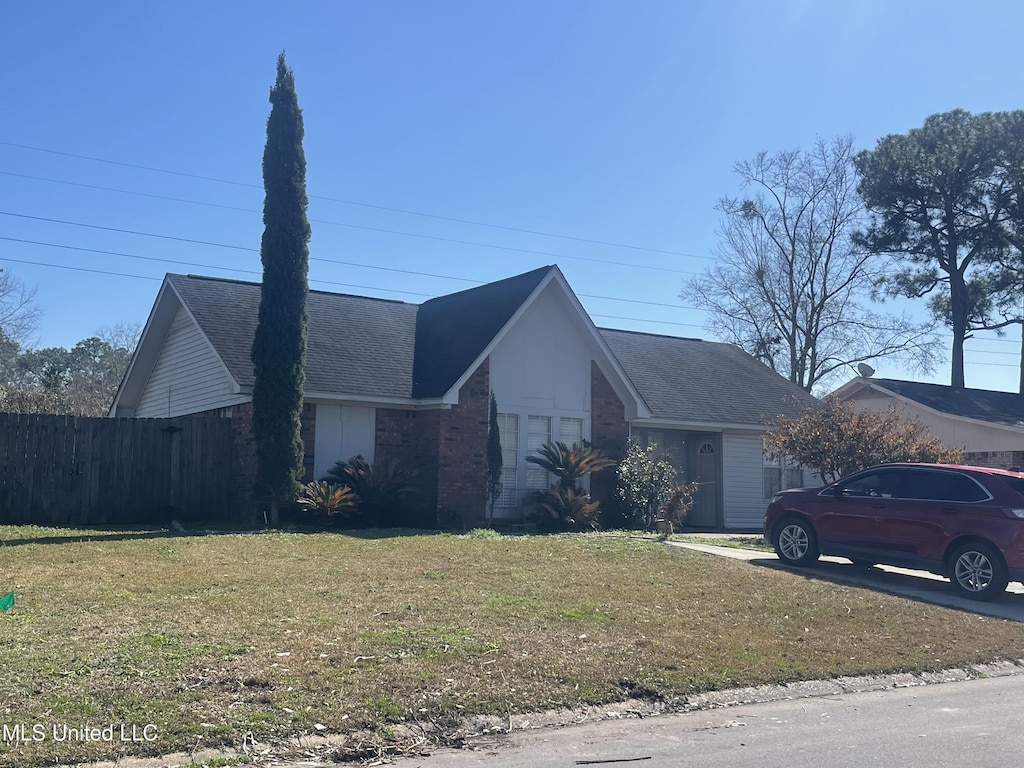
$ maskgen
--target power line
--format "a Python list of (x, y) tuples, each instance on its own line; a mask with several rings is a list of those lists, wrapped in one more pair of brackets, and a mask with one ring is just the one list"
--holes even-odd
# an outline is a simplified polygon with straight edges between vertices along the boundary
[[(260, 252), (255, 248), (139, 231), (16, 213), (0, 210), (0, 215), (59, 224), (186, 243), (231, 249), (254, 253)], [(393, 267), (317, 257), (309, 257), (314, 261), (424, 277), (443, 279), (481, 285), (487, 281), (456, 276), (402, 269)], [(673, 304), (608, 296), (579, 293), (577, 296), (582, 297), (652, 306), (701, 311), (700, 308), (682, 304)], [(1, 240), (53, 247), (74, 248), (74, 247), (38, 241), (4, 237), (0, 237)], [(125, 253), (84, 248), (76, 249), (101, 254), (122, 256), (130, 258), (149, 258)], [(215, 269), (222, 268), (198, 263), (167, 259), (153, 259), (168, 263)], [(232, 270), (244, 272), (248, 270)]]
[[(0, 236), (0, 241), (5, 241), (103, 255), (109, 255), (175, 265), (261, 276), (261, 271), (213, 265), (176, 259), (161, 258), (108, 250)], [(436, 294), (353, 284), (345, 282), (311, 279), (312, 283), (341, 286), (353, 288), (418, 296), (432, 297)], [(576, 294), (580, 297), (603, 299), (624, 302), (660, 306), (675, 307), (675, 305), (663, 304), (638, 300), (582, 294)], [(446, 277), (442, 276), (384, 267), (377, 267), (383, 270), (397, 272), (403, 272), (417, 276)], [(620, 319), (678, 325), (694, 325), (690, 324), (637, 318), (617, 318)], [(18, 263), (35, 264), (35, 262), (15, 260), (0, 256), (0, 261), (6, 260)], [(111, 272), (99, 272), (103, 274), (112, 274), (133, 277), (133, 275)], [(465, 278), (448, 278), (452, 279), (462, 279), (482, 285), (484, 281), (469, 280)], [(39, 266), (60, 267), (57, 265), (40, 263)], [(682, 309), (697, 309), (683, 306)], [(613, 317), (604, 315), (595, 315), (602, 317)]]
[[(463, 240), (383, 228), (319, 219), (310, 219), (310, 223), (315, 223), (381, 233), (404, 236), (463, 245), (576, 261), (686, 275), (695, 275), (699, 273), (662, 267), (577, 256), (544, 251)], [(0, 171), (0, 175), (116, 193), (235, 211), (258, 215), (261, 211), (228, 205), (122, 189), (16, 173), (7, 171)]]
[[(344, 199), (310, 194), (310, 199), (316, 199), (348, 205), (438, 220), (484, 227), (506, 231), (535, 235), (598, 245), (690, 258), (711, 259), (712, 257), (667, 250), (580, 237), (459, 218)], [(113, 165), (247, 188), (262, 189), (260, 185), (141, 165), (9, 142), (0, 141), (0, 145)]]
[(129, 274), (111, 271), (57, 264), (53, 264), (20, 259), (11, 258), (6, 256), (0, 256), (0, 261), (5, 262), (61, 269), (98, 274), (113, 276), (159, 281), (163, 279), (157, 277)]
[(256, 248), (187, 238), (169, 235), (159, 234), (99, 225), (18, 213), (7, 211), (0, 211), (0, 215), (30, 220), (99, 230), (161, 239), (192, 244), (196, 244), (250, 252), (259, 252)]
[[(0, 256), (0, 262), (8, 262), (43, 267), (76, 271), (121, 277), (154, 281), (161, 281), (163, 277), (157, 277), (66, 265), (12, 258), (5, 256)], [(432, 297), (432, 294), (371, 286), (366, 286), (340, 282), (313, 279), (311, 283), (337, 286), (384, 292), (399, 293), (417, 296)], [(215, 269), (245, 273), (260, 274), (259, 272), (221, 267)], [(163, 259), (135, 256), (129, 257), (158, 261), (169, 261)], [(59, 246), (55, 246), (75, 250), (82, 250), (91, 251), (91, 249), (83, 249), (70, 246)], [(127, 255), (101, 251), (94, 251), (98, 253), (107, 253), (111, 255)], [(206, 265), (198, 265), (207, 268), (211, 268)]]

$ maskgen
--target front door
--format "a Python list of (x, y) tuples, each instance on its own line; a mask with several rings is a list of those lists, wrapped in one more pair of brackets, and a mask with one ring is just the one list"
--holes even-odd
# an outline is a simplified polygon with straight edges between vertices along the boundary
[(717, 433), (690, 433), (687, 442), (688, 464), (687, 480), (700, 484), (694, 499), (694, 504), (685, 521), (686, 527), (703, 528), (720, 528), (719, 512), (722, 489), (721, 450), (721, 435)]

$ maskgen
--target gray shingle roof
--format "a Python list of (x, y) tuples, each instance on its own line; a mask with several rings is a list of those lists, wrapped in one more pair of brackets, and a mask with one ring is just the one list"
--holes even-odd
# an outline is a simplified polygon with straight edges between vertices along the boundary
[[(310, 290), (307, 302), (309, 319), (305, 389), (309, 392), (343, 393), (361, 396), (411, 397), (413, 358), (417, 305), (402, 302)], [(170, 280), (240, 386), (250, 388), (254, 380), (250, 353), (257, 322), (260, 297), (260, 284), (194, 276), (168, 275)]]
[(796, 415), (806, 406), (817, 404), (817, 400), (734, 345), (723, 343), (610, 329), (599, 329), (602, 335), (652, 412), (652, 418), (708, 423), (719, 422), (763, 426), (762, 414)]
[(922, 405), (947, 414), (999, 424), (1014, 426), (1024, 426), (1024, 396), (1014, 393), (965, 388), (957, 388), (947, 385), (914, 382), (890, 379), (868, 379), (870, 383), (897, 394)]

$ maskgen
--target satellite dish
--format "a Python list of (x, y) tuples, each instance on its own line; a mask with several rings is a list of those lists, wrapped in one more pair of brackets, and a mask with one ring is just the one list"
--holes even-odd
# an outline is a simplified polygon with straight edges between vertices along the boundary
[(869, 378), (875, 373), (875, 369), (869, 365), (862, 362), (857, 364), (857, 368), (858, 374), (863, 378)]

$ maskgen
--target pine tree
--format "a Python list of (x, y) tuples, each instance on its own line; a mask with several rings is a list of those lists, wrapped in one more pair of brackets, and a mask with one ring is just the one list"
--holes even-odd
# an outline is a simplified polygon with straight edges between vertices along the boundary
[(267, 123), (267, 139), (263, 159), (265, 198), (263, 219), (265, 228), (261, 244), (263, 272), (259, 317), (251, 354), (254, 367), (253, 406), (253, 430), (257, 454), (256, 494), (258, 500), (270, 502), (271, 525), (277, 525), (279, 506), (295, 501), (303, 471), (304, 448), (300, 433), (300, 420), (304, 396), (304, 373), (307, 328), (308, 244), (311, 233), (306, 213), (308, 203), (305, 184), (305, 160), (302, 144), (304, 129), (292, 74), (282, 53), (278, 56), (276, 81), (270, 92), (271, 111)]

